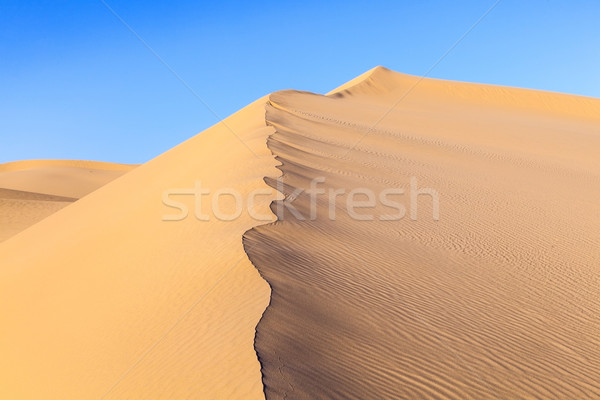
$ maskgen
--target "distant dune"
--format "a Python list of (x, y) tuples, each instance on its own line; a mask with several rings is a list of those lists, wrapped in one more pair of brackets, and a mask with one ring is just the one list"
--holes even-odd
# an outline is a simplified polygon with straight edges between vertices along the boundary
[(135, 165), (119, 164), (101, 162), (68, 160), (28, 160), (0, 164), (0, 242), (7, 239), (64, 207), (81, 197), (109, 182), (135, 167)]
[[(0, 245), (0, 398), (15, 399), (341, 399), (547, 399), (600, 398), (600, 121), (600, 99), (513, 88), (418, 78), (378, 67), (325, 95), (287, 90), (271, 94), (153, 160), (108, 183)], [(210, 215), (210, 198), (201, 204), (192, 196), (199, 187), (234, 190), (244, 199), (256, 192), (254, 211), (267, 218), (255, 219), (245, 212), (230, 222)], [(12, 179), (1, 195), (10, 198), (60, 203), (75, 195), (76, 185), (61, 178), (40, 190), (26, 174)], [(217, 203), (221, 211), (235, 212), (235, 203)]]
[(67, 197), (80, 198), (136, 167), (136, 165), (91, 161), (69, 160), (26, 160), (0, 164), (0, 188), (18, 190)]

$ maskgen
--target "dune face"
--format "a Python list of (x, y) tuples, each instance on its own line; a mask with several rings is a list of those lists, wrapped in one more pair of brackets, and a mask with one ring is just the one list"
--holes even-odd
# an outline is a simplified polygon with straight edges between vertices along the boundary
[[(261, 99), (208, 130), (100, 188), (0, 245), (0, 399), (232, 399), (264, 398), (259, 364), (253, 345), (256, 325), (269, 301), (269, 288), (247, 258), (241, 240), (243, 233), (258, 223), (246, 213), (233, 221), (217, 220), (202, 221), (195, 217), (194, 197), (187, 194), (197, 181), (209, 189), (233, 188), (245, 197), (257, 188), (270, 193), (256, 197), (256, 212), (274, 221), (268, 205), (277, 195), (263, 181), (263, 176), (277, 176), (276, 163), (266, 145), (266, 138), (274, 131), (265, 125), (264, 112), (265, 99)], [(165, 195), (174, 194), (166, 200), (184, 203), (188, 209), (188, 217), (177, 221), (181, 212), (164, 204)], [(223, 198), (222, 211), (228, 212), (230, 205)]]
[(66, 160), (29, 160), (0, 164), (0, 242), (22, 231), (87, 194), (115, 179), (136, 166), (132, 165), (86, 161)]
[[(413, 86), (419, 79), (378, 68), (326, 96), (288, 90), (271, 95), (266, 114), (267, 123), (276, 130), (267, 144), (282, 164), (282, 183), (267, 178), (269, 185), (284, 191), (293, 210), (278, 203), (271, 207), (280, 220), (248, 231), (243, 239), (249, 258), (272, 287), (272, 299), (257, 328), (256, 347), (261, 364), (267, 399), (494, 398), (600, 398), (600, 206), (600, 100), (527, 90), (426, 79)], [(363, 188), (377, 195), (390, 188), (404, 188), (404, 194), (388, 197), (402, 206), (376, 201), (374, 206), (348, 210), (346, 202), (351, 190)], [(334, 198), (325, 195), (332, 189), (346, 192)], [(439, 215), (434, 212), (438, 195)], [(365, 195), (356, 199), (370, 203)]]

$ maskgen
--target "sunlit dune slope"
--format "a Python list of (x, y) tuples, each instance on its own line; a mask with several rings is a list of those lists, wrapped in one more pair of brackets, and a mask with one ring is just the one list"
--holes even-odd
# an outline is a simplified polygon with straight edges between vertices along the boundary
[[(256, 189), (269, 190), (262, 177), (277, 175), (276, 162), (266, 146), (266, 138), (273, 130), (265, 125), (264, 108), (266, 99), (262, 99), (159, 157), (129, 172), (0, 245), (0, 399), (177, 399), (192, 398), (221, 399), (250, 399), (263, 397), (259, 365), (253, 346), (255, 327), (269, 300), (269, 288), (245, 255), (241, 240), (243, 233), (258, 223), (246, 213), (234, 221), (199, 221), (194, 217), (194, 196), (184, 195), (169, 198), (187, 205), (190, 215), (181, 221), (163, 221), (165, 216), (177, 215), (178, 210), (163, 204), (163, 195), (170, 190), (188, 192), (198, 182), (210, 189), (233, 188), (244, 196)], [(268, 190), (270, 194), (257, 197), (255, 206), (258, 213), (274, 219), (268, 207), (276, 192)], [(226, 211), (232, 207), (225, 199), (222, 208)]]
[[(250, 230), (243, 239), (250, 258), (272, 287), (272, 300), (257, 328), (256, 348), (261, 362), (267, 399), (381, 399), (385, 398), (490, 399), (544, 398), (563, 399), (600, 398), (600, 113), (600, 100), (529, 90), (417, 78), (378, 68), (325, 96), (288, 90), (271, 95), (265, 119), (276, 131), (267, 144), (280, 162), (286, 195), (295, 197), (290, 203), (306, 220), (298, 220), (288, 208), (272, 206), (282, 220)], [(374, 208), (357, 208), (352, 219), (345, 206), (351, 189), (364, 188), (377, 195), (390, 188), (403, 188), (406, 193), (389, 197), (396, 205), (383, 204), (377, 196)], [(316, 218), (310, 221), (311, 197), (306, 191), (298, 195), (297, 189), (310, 189), (313, 178), (324, 177), (317, 189), (346, 191), (338, 197), (316, 196)], [(434, 213), (435, 195), (439, 195), (439, 220)], [(422, 192), (412, 206), (411, 194)], [(372, 221), (356, 220), (371, 213)], [(369, 203), (364, 194), (355, 199)], [(266, 180), (276, 188), (276, 180)]]
[(68, 205), (81, 197), (115, 179), (135, 167), (134, 165), (118, 164), (88, 161), (66, 160), (28, 160), (0, 164), (0, 242), (18, 233)]

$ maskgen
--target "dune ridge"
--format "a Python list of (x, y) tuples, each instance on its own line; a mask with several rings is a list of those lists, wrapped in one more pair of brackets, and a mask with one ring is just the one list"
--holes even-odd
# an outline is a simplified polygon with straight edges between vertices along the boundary
[[(356, 221), (345, 212), (345, 196), (335, 198), (336, 220), (328, 219), (329, 200), (319, 199), (317, 219), (298, 220), (275, 203), (270, 207), (279, 219), (274, 223), (253, 228), (244, 235), (245, 252), (272, 289), (270, 303), (257, 326), (256, 345), (267, 399), (463, 398), (598, 398), (600, 394), (600, 288), (600, 211), (594, 200), (600, 198), (600, 100), (531, 90), (425, 79), (414, 87), (417, 78), (378, 68), (324, 96), (292, 90), (270, 95), (265, 119), (275, 130), (267, 144), (279, 162), (284, 186), (267, 177), (266, 182), (289, 197), (297, 188), (308, 189), (312, 178), (324, 176), (323, 189), (368, 188), (377, 193), (389, 187), (409, 189), (411, 176), (418, 178), (419, 187), (433, 188), (440, 194), (440, 219), (433, 220), (433, 200), (426, 196), (418, 205), (416, 222), (406, 217), (399, 221)], [(304, 192), (290, 201), (303, 216), (310, 214), (310, 197)], [(379, 203), (372, 211), (380, 217), (391, 211)]]

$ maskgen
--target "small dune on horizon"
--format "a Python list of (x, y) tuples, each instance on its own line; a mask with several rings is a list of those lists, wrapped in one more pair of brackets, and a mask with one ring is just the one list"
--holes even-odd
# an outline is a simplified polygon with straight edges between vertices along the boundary
[(118, 177), (135, 167), (135, 165), (91, 161), (71, 160), (25, 160), (0, 164), (0, 242), (18, 233)]
[(65, 197), (80, 198), (88, 194), (136, 167), (138, 165), (82, 160), (23, 160), (0, 164), (0, 188), (30, 192)]
[[(70, 204), (0, 244), (0, 398), (15, 399), (397, 399), (600, 398), (600, 158), (600, 99), (532, 90), (415, 77), (377, 67), (324, 95), (287, 89), (264, 97), (144, 165), (99, 173), (107, 181), (76, 201), (81, 174), (33, 188), (32, 173), (3, 177), (20, 171), (0, 168), (0, 198)], [(62, 166), (29, 166), (46, 177)], [(240, 214), (231, 198), (254, 199)], [(223, 201), (215, 193), (226, 190), (236, 194)], [(200, 187), (212, 189), (200, 202)]]

